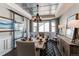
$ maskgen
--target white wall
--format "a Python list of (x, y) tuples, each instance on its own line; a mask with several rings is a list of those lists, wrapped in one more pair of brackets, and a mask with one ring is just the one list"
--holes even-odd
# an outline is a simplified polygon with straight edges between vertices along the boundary
[(8, 9), (4, 8), (1, 6), (0, 7), (0, 16), (1, 16), (5, 17), (10, 18), (10, 13)]

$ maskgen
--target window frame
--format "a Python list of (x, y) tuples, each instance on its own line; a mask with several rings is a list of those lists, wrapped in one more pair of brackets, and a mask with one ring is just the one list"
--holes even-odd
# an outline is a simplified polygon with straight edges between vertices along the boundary
[[(55, 30), (53, 31), (56, 32), (56, 21), (54, 20), (52, 20), (51, 23), (51, 32), (53, 32), (52, 30), (52, 26)], [(54, 22), (54, 27), (52, 24), (52, 22)]]

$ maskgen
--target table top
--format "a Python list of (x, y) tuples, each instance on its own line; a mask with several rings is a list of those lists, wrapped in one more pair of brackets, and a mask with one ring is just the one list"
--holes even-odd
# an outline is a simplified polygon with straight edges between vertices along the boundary
[(38, 48), (42, 49), (44, 46), (44, 42), (38, 42), (40, 41), (36, 42), (35, 43), (35, 47)]
[(40, 39), (32, 38), (32, 40), (27, 39), (27, 40), (23, 42), (34, 42), (35, 44), (35, 48), (37, 48), (42, 49), (44, 46), (45, 41), (46, 43), (45, 37), (44, 39), (43, 37), (41, 42)]
[(46, 43), (45, 37), (44, 39), (43, 37), (41, 42), (40, 39), (32, 38), (32, 41), (26, 40), (28, 42), (34, 42), (35, 43), (35, 47), (38, 48), (42, 49), (44, 46), (45, 41)]

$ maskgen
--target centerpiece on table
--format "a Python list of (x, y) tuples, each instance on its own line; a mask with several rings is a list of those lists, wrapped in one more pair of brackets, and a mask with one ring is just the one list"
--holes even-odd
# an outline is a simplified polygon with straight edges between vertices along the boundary
[(30, 35), (29, 41), (32, 41), (32, 39)]

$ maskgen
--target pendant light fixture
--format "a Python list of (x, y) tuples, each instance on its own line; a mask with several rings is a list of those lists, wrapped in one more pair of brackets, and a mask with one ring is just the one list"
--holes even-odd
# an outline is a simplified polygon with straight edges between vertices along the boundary
[(34, 15), (32, 20), (35, 22), (41, 21), (41, 18), (38, 12), (39, 12), (39, 5), (37, 3), (37, 13), (35, 17)]

